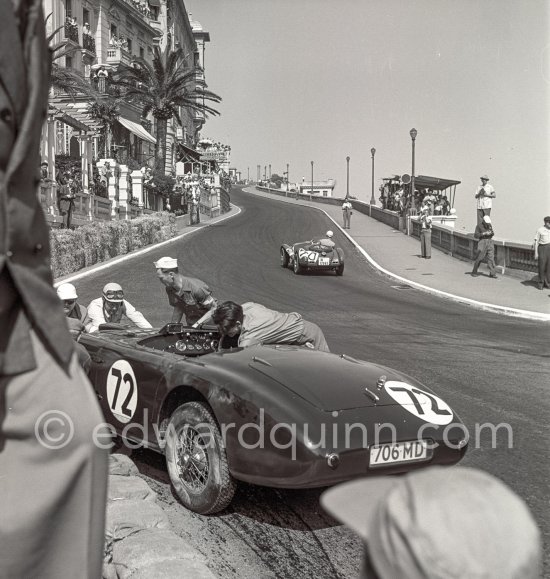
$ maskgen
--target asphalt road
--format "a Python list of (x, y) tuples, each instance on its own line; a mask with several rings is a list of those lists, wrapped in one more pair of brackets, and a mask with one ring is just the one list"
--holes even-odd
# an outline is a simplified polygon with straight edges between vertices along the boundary
[[(103, 284), (112, 280), (122, 284), (131, 303), (143, 312), (153, 325), (162, 325), (172, 315), (163, 288), (156, 278), (152, 262), (164, 255), (178, 256), (182, 272), (206, 280), (220, 300), (255, 301), (280, 311), (297, 311), (323, 328), (331, 350), (393, 367), (414, 376), (444, 398), (458, 412), (471, 433), (470, 449), (461, 464), (479, 468), (498, 476), (527, 501), (541, 527), (545, 543), (545, 569), (550, 574), (550, 520), (547, 497), (550, 478), (548, 420), (549, 415), (548, 378), (550, 371), (548, 325), (478, 311), (410, 289), (398, 289), (398, 284), (374, 271), (322, 212), (265, 199), (260, 199), (233, 189), (232, 201), (243, 209), (238, 216), (188, 236), (179, 241), (75, 282), (83, 304), (100, 295)], [(229, 509), (217, 516), (199, 516), (185, 510), (172, 495), (162, 458), (148, 451), (134, 451), (132, 457), (158, 493), (176, 531), (208, 557), (210, 568), (220, 576), (246, 578), (269, 577), (356, 577), (361, 562), (361, 545), (356, 537), (324, 514), (318, 504), (319, 490), (285, 491), (242, 485)], [(346, 263), (343, 278), (329, 274), (297, 276), (279, 266), (279, 244), (308, 239), (323, 233), (329, 228), (335, 229), (335, 241), (345, 249)], [(476, 434), (476, 425), (509, 423), (511, 430), (499, 429), (494, 445), (488, 428)]]

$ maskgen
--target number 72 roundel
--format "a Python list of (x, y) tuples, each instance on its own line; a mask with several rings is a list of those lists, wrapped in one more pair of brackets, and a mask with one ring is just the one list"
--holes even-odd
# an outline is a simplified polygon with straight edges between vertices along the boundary
[(442, 399), (435, 395), (424, 391), (407, 383), (396, 381), (388, 381), (385, 385), (386, 391), (391, 395), (393, 399), (405, 409), (420, 419), (433, 424), (440, 425), (445, 425), (450, 423), (453, 418), (453, 411)]
[(109, 406), (114, 417), (119, 421), (123, 423), (128, 423), (131, 419), (136, 411), (138, 396), (136, 377), (130, 364), (125, 360), (117, 360), (111, 367), (107, 376), (106, 392)]

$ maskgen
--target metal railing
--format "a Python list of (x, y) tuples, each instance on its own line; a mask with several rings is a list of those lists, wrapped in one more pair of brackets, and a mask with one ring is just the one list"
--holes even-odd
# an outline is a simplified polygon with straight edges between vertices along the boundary
[[(477, 240), (470, 234), (458, 232), (449, 227), (432, 225), (432, 245), (456, 258), (473, 261), (477, 253)], [(534, 257), (534, 249), (531, 245), (495, 239), (495, 263), (504, 270), (508, 268), (530, 272), (538, 272), (537, 261)], [(397, 230), (405, 231), (406, 227), (406, 220), (398, 212), (386, 210), (376, 206), (357, 200), (350, 200), (355, 211), (365, 214)], [(339, 205), (343, 202), (343, 198), (322, 198), (299, 195), (265, 187), (256, 186), (258, 190), (265, 191), (276, 195), (305, 199), (326, 204)], [(417, 217), (411, 217), (410, 235), (419, 238), (420, 232), (420, 226)]]

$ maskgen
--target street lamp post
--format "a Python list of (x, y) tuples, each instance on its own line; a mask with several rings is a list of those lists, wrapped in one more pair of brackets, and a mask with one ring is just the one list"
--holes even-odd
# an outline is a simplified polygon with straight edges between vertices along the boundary
[(264, 166), (264, 180), (267, 184), (267, 166)]
[(371, 148), (372, 168), (371, 190), (371, 197), (370, 204), (375, 206), (376, 202), (374, 194), (374, 170), (375, 156), (376, 150), (373, 146), (373, 148)]
[(346, 157), (347, 167), (347, 172), (346, 191), (346, 199), (350, 198), (349, 197), (349, 165), (350, 157), (348, 156)]
[(414, 127), (410, 130), (410, 134), (412, 142), (412, 161), (411, 184), (411, 197), (410, 197), (407, 209), (407, 235), (411, 234), (410, 233), (410, 221), (409, 217), (410, 213), (410, 205), (413, 201), (415, 192), (415, 142), (417, 135), (417, 131)]
[(249, 183), (250, 179), (250, 167), (248, 167), (247, 174), (247, 183)]
[(287, 169), (286, 173), (287, 179), (287, 193), (289, 190), (289, 164), (287, 163), (286, 167)]
[(272, 176), (271, 169), (271, 164), (269, 164), (269, 178), (271, 181), (271, 174)]
[(313, 173), (314, 161), (311, 161), (311, 198), (313, 195)]

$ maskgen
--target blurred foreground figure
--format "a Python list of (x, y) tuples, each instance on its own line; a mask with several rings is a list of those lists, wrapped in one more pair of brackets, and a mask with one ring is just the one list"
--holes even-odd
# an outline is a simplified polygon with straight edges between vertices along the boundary
[(325, 492), (321, 498), (321, 503), (327, 512), (358, 534), (365, 543), (364, 565), (361, 577), (371, 579), (532, 579), (539, 577), (542, 552), (540, 532), (527, 506), (522, 499), (501, 481), (488, 473), (471, 468), (435, 466), (410, 473), (402, 477), (388, 476), (357, 480), (339, 485)]
[[(40, 132), (47, 110), (50, 57), (46, 43), (44, 22), (40, 0), (0, 0), (0, 447), (0, 578), (100, 578), (102, 565), (107, 474), (107, 452), (94, 444), (93, 431), (102, 420), (96, 397), (78, 362), (61, 303), (52, 285), (48, 230), (37, 195)], [(105, 435), (99, 442), (108, 445)]]

